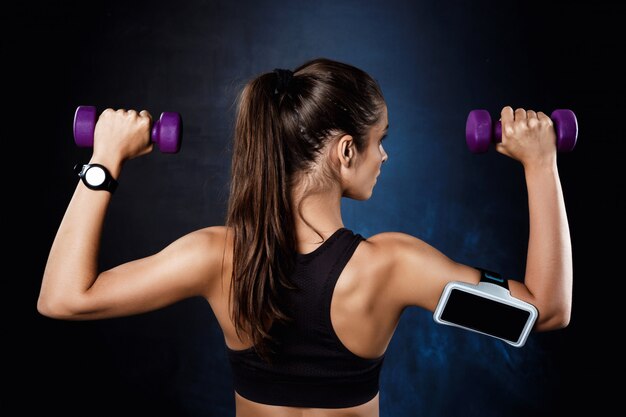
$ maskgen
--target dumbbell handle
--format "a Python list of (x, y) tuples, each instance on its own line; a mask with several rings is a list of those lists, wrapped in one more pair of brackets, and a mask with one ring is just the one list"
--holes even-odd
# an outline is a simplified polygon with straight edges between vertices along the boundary
[[(157, 144), (161, 152), (166, 153), (175, 153), (179, 151), (181, 143), (182, 133), (182, 119), (179, 113), (171, 112), (163, 112), (158, 120), (154, 121), (151, 130), (151, 141)], [(76, 110), (74, 117), (73, 128), (75, 143), (80, 147), (93, 147), (95, 126), (97, 118), (97, 112), (95, 106), (79, 106)]]

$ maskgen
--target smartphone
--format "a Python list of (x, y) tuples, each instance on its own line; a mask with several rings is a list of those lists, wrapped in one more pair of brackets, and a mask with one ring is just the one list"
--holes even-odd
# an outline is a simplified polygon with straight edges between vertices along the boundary
[(465, 329), (500, 339), (515, 347), (522, 347), (531, 331), (538, 316), (538, 311), (533, 305), (511, 296), (509, 291), (501, 286), (486, 282), (481, 282), (476, 285), (463, 282), (452, 281), (446, 285), (433, 315), (435, 322)]

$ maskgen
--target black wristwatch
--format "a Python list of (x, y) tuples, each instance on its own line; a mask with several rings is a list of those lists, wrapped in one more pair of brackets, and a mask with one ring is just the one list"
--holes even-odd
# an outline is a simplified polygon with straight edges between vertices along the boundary
[(112, 176), (106, 167), (100, 164), (93, 163), (91, 164), (76, 164), (74, 167), (74, 171), (88, 188), (95, 190), (105, 190), (113, 193), (117, 187), (118, 183)]

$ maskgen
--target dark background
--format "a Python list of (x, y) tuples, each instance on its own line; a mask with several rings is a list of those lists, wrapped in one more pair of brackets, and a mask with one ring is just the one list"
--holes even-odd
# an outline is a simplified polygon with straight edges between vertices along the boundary
[(421, 238), (459, 262), (483, 266), (519, 280), (524, 274), (528, 232), (528, 212), (523, 170), (518, 163), (495, 152), (477, 156), (469, 153), (464, 142), (464, 123), (470, 109), (487, 108), (495, 119), (504, 105), (551, 112), (554, 108), (570, 108), (579, 116), (579, 142), (573, 154), (559, 154), (558, 165), (569, 218), (574, 254), (574, 298), (571, 325), (564, 330), (532, 334), (524, 348), (513, 348), (497, 340), (434, 324), (430, 312), (407, 309), (389, 348), (381, 382), (381, 416), (531, 416), (559, 414), (589, 406), (601, 413), (617, 398), (605, 375), (620, 379), (620, 312), (623, 184), (619, 178), (623, 130), (623, 68), (617, 64), (624, 52), (623, 7), (594, 2), (575, 5), (567, 3), (322, 0), (314, 2), (197, 0), (185, 2), (51, 2), (38, 7), (22, 2), (13, 12), (3, 11), (2, 44), (5, 107), (11, 110), (3, 122), (6, 250), (3, 280), (3, 377), (10, 388), (0, 394), (0, 413), (16, 406), (20, 415), (35, 412), (69, 415), (139, 415), (234, 416), (233, 393), (222, 337), (208, 304), (193, 298), (164, 309), (133, 317), (80, 323), (50, 320), (37, 314), (36, 301), (48, 251), (77, 181), (71, 166), (89, 160), (89, 151), (74, 147), (71, 129), (74, 110), (79, 105), (150, 110), (155, 117), (163, 111), (180, 111), (185, 121), (184, 143), (179, 155), (152, 154), (127, 163), (106, 220), (101, 257), (102, 269), (151, 254), (186, 233), (205, 226), (223, 224), (227, 201), (235, 95), (248, 79), (277, 67), (294, 68), (308, 59), (322, 56), (350, 63), (368, 71), (381, 85), (388, 105), (391, 128), (386, 146), (389, 157), (370, 201), (343, 201), (344, 224), (367, 237), (383, 231), (401, 231)]

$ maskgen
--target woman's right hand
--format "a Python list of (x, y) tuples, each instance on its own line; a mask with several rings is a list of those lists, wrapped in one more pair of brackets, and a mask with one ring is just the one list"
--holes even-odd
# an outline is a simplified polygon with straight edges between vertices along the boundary
[(497, 151), (519, 161), (526, 168), (539, 166), (552, 167), (556, 165), (556, 135), (552, 121), (545, 113), (519, 108), (514, 111), (510, 106), (505, 106), (501, 111), (502, 142), (495, 145)]
[(123, 109), (115, 110), (107, 107), (101, 114), (96, 124), (94, 135), (94, 144), (92, 160), (102, 160), (120, 164), (128, 160), (151, 152), (154, 146), (150, 138), (152, 119), (151, 114), (144, 109), (139, 114), (134, 110), (127, 111)]

